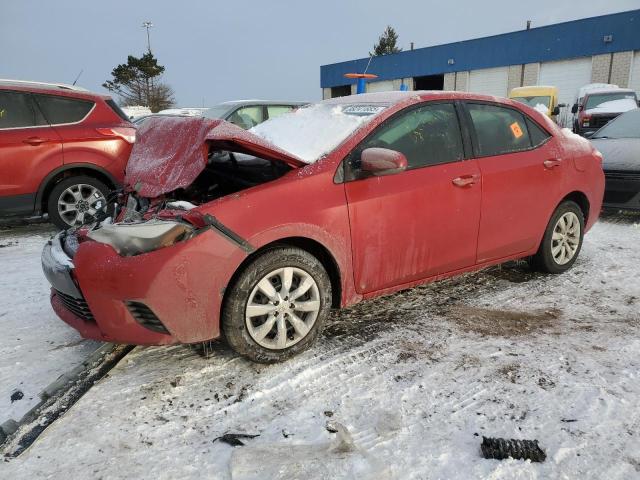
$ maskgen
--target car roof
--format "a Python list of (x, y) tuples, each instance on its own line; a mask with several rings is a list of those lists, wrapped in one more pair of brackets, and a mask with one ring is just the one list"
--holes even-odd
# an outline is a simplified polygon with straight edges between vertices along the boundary
[(10, 79), (0, 79), (0, 89), (8, 89), (29, 92), (33, 92), (53, 94), (65, 96), (70, 96), (78, 98), (87, 98), (94, 99), (98, 97), (105, 99), (110, 99), (110, 95), (105, 95), (92, 92), (84, 88), (78, 86), (61, 83), (52, 83)]
[(274, 100), (248, 99), (242, 100), (235, 100), (223, 102), (219, 104), (215, 105), (210, 108), (217, 106), (228, 106), (255, 105), (257, 104), (262, 105), (306, 105), (311, 102), (292, 101), (286, 100), (278, 101)]
[(547, 86), (538, 85), (534, 86), (530, 86), (516, 87), (511, 90), (509, 95), (511, 96), (515, 94), (518, 94), (526, 96), (534, 96), (539, 93), (546, 94), (557, 94), (558, 89), (554, 86)]
[(401, 103), (405, 103), (409, 104), (427, 100), (475, 100), (501, 103), (509, 105), (516, 105), (519, 109), (522, 105), (505, 97), (499, 97), (488, 95), (457, 91), (435, 90), (423, 90), (421, 91), (393, 91), (369, 93), (338, 97), (324, 100), (320, 103), (331, 104), (381, 104), (389, 106)]

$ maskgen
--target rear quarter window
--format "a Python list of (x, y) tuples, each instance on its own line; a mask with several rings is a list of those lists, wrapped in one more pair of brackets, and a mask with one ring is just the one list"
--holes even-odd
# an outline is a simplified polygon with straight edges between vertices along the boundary
[(117, 114), (120, 118), (128, 122), (132, 121), (131, 120), (121, 108), (116, 104), (114, 100), (110, 99), (109, 100), (105, 100), (105, 103), (110, 107), (113, 112)]
[(534, 148), (539, 146), (546, 142), (546, 140), (552, 136), (533, 121), (530, 118), (526, 117), (526, 122), (528, 129), (531, 143)]
[(62, 97), (51, 95), (46, 95), (36, 94), (34, 96), (42, 112), (51, 125), (62, 124), (76, 123), (84, 119), (91, 110), (95, 104), (93, 101)]

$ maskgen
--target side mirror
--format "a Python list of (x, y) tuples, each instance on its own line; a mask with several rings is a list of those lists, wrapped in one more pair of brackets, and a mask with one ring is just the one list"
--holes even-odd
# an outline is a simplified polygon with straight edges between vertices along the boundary
[(578, 112), (578, 107), (577, 103), (572, 106), (571, 113), (574, 114)]
[(563, 108), (567, 106), (567, 104), (561, 103), (560, 104), (559, 102), (558, 107)]
[(362, 150), (361, 157), (361, 170), (370, 173), (375, 176), (387, 175), (401, 172), (405, 170), (408, 165), (406, 157), (403, 153), (389, 149), (373, 147)]
[(560, 105), (558, 105), (553, 109), (552, 114), (552, 115), (556, 116), (560, 114)]

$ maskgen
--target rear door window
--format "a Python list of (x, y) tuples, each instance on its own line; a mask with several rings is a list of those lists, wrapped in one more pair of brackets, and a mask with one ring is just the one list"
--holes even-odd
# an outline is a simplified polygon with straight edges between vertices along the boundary
[(530, 149), (532, 145), (524, 115), (513, 109), (487, 104), (481, 104), (467, 103), (467, 107), (471, 117), (476, 136), (477, 146), (477, 155), (481, 157), (512, 153)]
[(8, 91), (0, 91), (0, 129), (30, 127), (47, 124), (40, 113), (36, 111), (29, 94), (25, 93)]
[(35, 94), (34, 96), (42, 112), (51, 125), (55, 125), (77, 123), (84, 119), (94, 106), (94, 102), (86, 100), (50, 95)]

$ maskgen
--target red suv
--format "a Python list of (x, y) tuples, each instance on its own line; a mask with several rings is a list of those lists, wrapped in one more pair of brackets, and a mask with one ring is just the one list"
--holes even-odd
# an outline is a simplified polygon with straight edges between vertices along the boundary
[(104, 205), (109, 192), (122, 184), (125, 168), (135, 137), (135, 129), (125, 115), (110, 97), (93, 93), (71, 86), (0, 79), (0, 216), (48, 214), (51, 221), (62, 229), (84, 223)]

